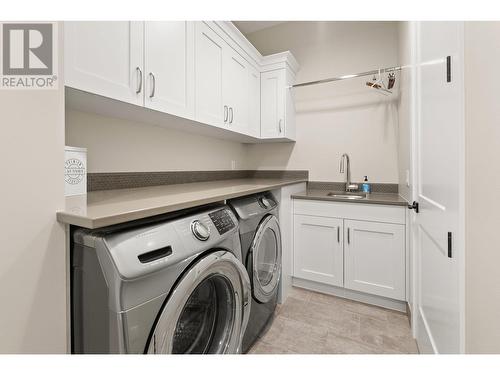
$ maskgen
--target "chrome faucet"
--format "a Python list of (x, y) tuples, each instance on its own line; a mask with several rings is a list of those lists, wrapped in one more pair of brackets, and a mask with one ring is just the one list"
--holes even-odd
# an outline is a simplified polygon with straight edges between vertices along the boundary
[(340, 173), (345, 173), (346, 176), (345, 181), (345, 191), (348, 192), (355, 191), (359, 188), (358, 184), (352, 184), (350, 180), (350, 166), (349, 157), (347, 153), (345, 153), (341, 156), (340, 165)]

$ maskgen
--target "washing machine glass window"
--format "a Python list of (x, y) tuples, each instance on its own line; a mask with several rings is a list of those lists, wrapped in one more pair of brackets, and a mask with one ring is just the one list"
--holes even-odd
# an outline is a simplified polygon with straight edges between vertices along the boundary
[(277, 257), (278, 253), (277, 244), (277, 238), (276, 234), (272, 229), (268, 228), (262, 235), (262, 239), (256, 252), (257, 263), (257, 267), (256, 271), (259, 282), (262, 286), (267, 286), (271, 281), (277, 265)]
[(259, 302), (266, 303), (271, 299), (277, 288), (279, 283), (281, 272), (281, 240), (279, 224), (275, 216), (268, 214), (262, 221), (258, 228), (253, 242), (251, 251), (253, 266), (252, 279), (254, 296)]
[(241, 349), (241, 340), (248, 321), (250, 305), (250, 283), (245, 269), (234, 255), (226, 251), (217, 251), (206, 256), (193, 265), (180, 281), (171, 294), (161, 312), (152, 335), (149, 340), (146, 352), (150, 354), (160, 354), (167, 353), (180, 354), (185, 353), (197, 354), (212, 353), (216, 354), (231, 353), (238, 353)]
[(211, 276), (198, 285), (189, 298), (182, 312), (175, 329), (172, 346), (172, 354), (192, 354), (215, 353), (219, 352), (227, 345), (229, 341), (234, 319), (235, 303), (234, 292), (229, 280), (223, 276)]

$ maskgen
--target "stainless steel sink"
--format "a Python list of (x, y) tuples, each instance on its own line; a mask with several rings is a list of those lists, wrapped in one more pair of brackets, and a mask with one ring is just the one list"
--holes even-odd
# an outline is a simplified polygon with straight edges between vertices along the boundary
[(338, 192), (331, 192), (326, 195), (335, 198), (339, 198), (349, 200), (355, 200), (362, 199), (366, 198), (366, 194), (360, 193), (339, 192)]

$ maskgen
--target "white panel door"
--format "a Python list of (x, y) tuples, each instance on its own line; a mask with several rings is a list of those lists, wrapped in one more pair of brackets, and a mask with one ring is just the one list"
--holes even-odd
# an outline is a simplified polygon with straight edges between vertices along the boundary
[(336, 286), (343, 286), (343, 252), (342, 239), (343, 235), (342, 224), (342, 219), (331, 218), (300, 215), (294, 215), (294, 277), (300, 278)]
[(194, 118), (195, 88), (194, 53), (194, 22), (180, 21), (145, 22), (145, 92), (145, 107), (187, 118)]
[(144, 22), (114, 21), (76, 21), (64, 23), (64, 47), (65, 85), (81, 90), (126, 102), (141, 105), (143, 104), (143, 32)]
[(195, 112), (197, 121), (213, 125), (222, 127), (227, 120), (228, 116), (228, 107), (224, 108), (223, 97), (223, 63), (225, 43), (218, 35), (203, 22), (196, 22), (195, 39), (195, 59), (196, 79), (195, 77), (196, 107)]
[(405, 225), (352, 220), (344, 220), (344, 234), (345, 288), (400, 300), (405, 300)]
[(249, 69), (248, 62), (229, 46), (227, 44), (224, 51), (223, 74), (223, 102), (228, 108), (228, 114), (226, 124), (227, 128), (240, 133), (247, 134), (249, 126), (249, 120), (248, 109), (249, 105), (248, 74)]
[(261, 138), (277, 138), (282, 137), (284, 133), (285, 109), (285, 69), (275, 70), (276, 71), (264, 72), (261, 75)]
[[(417, 327), (417, 338), (423, 347), (425, 342), (430, 342), (431, 346), (428, 350), (438, 353), (460, 353), (461, 349), (460, 287), (459, 267), (461, 262), (459, 248), (460, 189), (463, 184), (461, 177), (461, 168), (463, 156), (463, 26), (463, 22), (418, 22), (417, 27), (417, 108), (419, 116), (414, 147), (416, 151), (415, 159), (416, 179), (414, 198), (420, 203), (420, 212), (415, 216), (416, 238), (416, 255), (418, 259), (417, 280), (417, 301), (419, 317), (423, 324)], [(447, 56), (451, 57), (451, 82), (447, 78)], [(452, 249), (448, 253), (448, 234), (450, 233)]]
[(260, 109), (261, 105), (260, 100), (261, 95), (260, 84), (260, 73), (254, 68), (250, 66), (248, 73), (248, 135), (255, 137), (260, 137), (260, 115), (261, 117)]

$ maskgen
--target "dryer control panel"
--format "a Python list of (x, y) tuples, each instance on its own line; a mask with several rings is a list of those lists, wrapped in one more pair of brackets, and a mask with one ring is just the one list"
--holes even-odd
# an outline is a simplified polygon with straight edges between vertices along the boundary
[(236, 226), (228, 209), (225, 208), (208, 214), (210, 218), (214, 224), (220, 235), (222, 235), (232, 229)]

